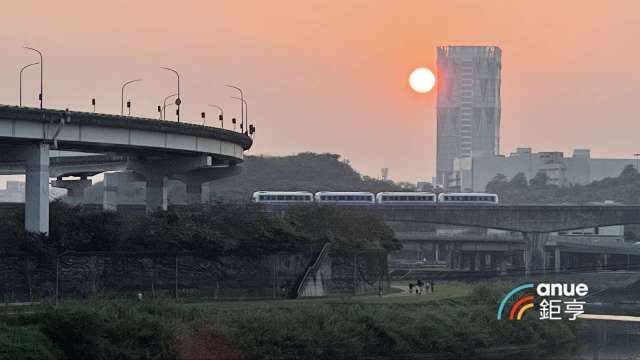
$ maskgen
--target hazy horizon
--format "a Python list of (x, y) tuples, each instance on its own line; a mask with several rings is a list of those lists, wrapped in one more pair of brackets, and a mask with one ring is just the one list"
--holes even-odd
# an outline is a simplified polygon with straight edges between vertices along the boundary
[[(579, 1), (539, 1), (530, 3), (507, 1), (428, 1), (380, 2), (356, 1), (334, 2), (310, 1), (303, 4), (291, 1), (227, 3), (196, 1), (171, 2), (150, 0), (97, 2), (65, 1), (65, 5), (29, 0), (4, 4), (1, 39), (5, 54), (0, 60), (0, 103), (17, 105), (19, 67), (38, 60), (35, 54), (22, 48), (25, 44), (45, 52), (45, 107), (90, 111), (90, 98), (97, 98), (97, 112), (120, 113), (120, 85), (125, 81), (142, 77), (143, 81), (129, 86), (134, 115), (157, 118), (156, 106), (176, 89), (174, 76), (158, 67), (170, 66), (180, 70), (184, 121), (200, 123), (200, 111), (206, 111), (209, 123), (217, 126), (216, 113), (207, 103), (224, 106), (227, 128), (232, 117), (239, 117), (240, 105), (231, 97), (237, 95), (222, 85), (229, 83), (243, 87), (249, 106), (249, 120), (258, 127), (254, 147), (247, 154), (287, 155), (308, 151), (337, 153), (350, 160), (356, 170), (377, 178), (381, 167), (390, 167), (390, 178), (399, 181), (431, 180), (435, 170), (435, 90), (421, 95), (411, 91), (406, 80), (413, 69), (422, 66), (435, 70), (435, 48), (440, 45), (496, 45), (503, 49), (501, 153), (506, 154), (518, 147), (530, 147), (537, 151), (562, 151), (569, 156), (574, 148), (589, 148), (594, 158), (631, 158), (639, 152), (632, 134), (636, 127), (636, 98), (640, 90), (640, 49), (634, 45), (640, 32), (637, 20), (640, 4), (634, 1), (587, 3)], [(33, 67), (24, 72), (23, 104), (37, 107), (38, 71)]]

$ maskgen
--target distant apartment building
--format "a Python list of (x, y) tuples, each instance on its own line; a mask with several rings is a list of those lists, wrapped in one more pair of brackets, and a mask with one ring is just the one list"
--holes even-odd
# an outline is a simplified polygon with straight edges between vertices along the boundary
[(435, 185), (447, 186), (453, 174), (454, 159), (475, 156), (494, 156), (499, 154), (499, 138), (501, 103), (500, 91), (501, 79), (501, 48), (493, 46), (443, 46), (437, 48), (437, 76), (438, 80), (437, 105), (437, 152)]
[(461, 157), (454, 159), (453, 170), (448, 184), (449, 188), (458, 188), (463, 191), (484, 191), (487, 185), (498, 173), (510, 178), (521, 172), (529, 179), (535, 177), (537, 173), (542, 172), (547, 173), (548, 183), (560, 186), (567, 186), (571, 184), (585, 184), (608, 177), (618, 176), (626, 166), (635, 164), (635, 159), (605, 159), (591, 158), (589, 149), (575, 149), (571, 157), (564, 157), (564, 153), (555, 151), (534, 153), (530, 148), (519, 148), (509, 155)]

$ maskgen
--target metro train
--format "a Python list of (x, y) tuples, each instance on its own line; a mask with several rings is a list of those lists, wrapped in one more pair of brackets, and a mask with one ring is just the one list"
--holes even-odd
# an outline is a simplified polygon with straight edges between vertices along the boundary
[(304, 191), (258, 191), (253, 193), (252, 197), (252, 201), (257, 203), (274, 204), (298, 204), (313, 203), (341, 205), (413, 205), (418, 206), (441, 205), (498, 205), (498, 195), (489, 193), (442, 193), (438, 194), (427, 192), (381, 192), (376, 194), (369, 192), (339, 192), (325, 191), (313, 193)]

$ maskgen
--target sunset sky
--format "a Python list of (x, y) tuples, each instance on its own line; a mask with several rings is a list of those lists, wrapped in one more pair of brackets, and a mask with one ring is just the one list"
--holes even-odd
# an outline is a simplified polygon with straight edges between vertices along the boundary
[[(414, 68), (422, 66), (435, 70), (435, 47), (441, 45), (496, 45), (503, 49), (501, 153), (506, 153), (525, 145), (537, 151), (559, 150), (569, 154), (573, 148), (592, 148), (592, 157), (629, 157), (640, 152), (640, 2), (635, 0), (589, 1), (499, 1), (489, 0), (467, 1), (202, 1), (119, 0), (97, 1), (3, 1), (0, 16), (0, 41), (3, 51), (0, 60), (0, 104), (18, 104), (18, 68), (38, 59), (35, 54), (21, 48), (24, 44), (41, 49), (45, 54), (45, 107), (90, 110), (90, 98), (96, 97), (98, 112), (120, 113), (120, 85), (125, 81), (142, 77), (143, 81), (128, 88), (135, 116), (157, 117), (156, 106), (175, 89), (175, 77), (158, 67), (168, 65), (181, 71), (182, 119), (197, 123), (203, 110), (214, 124), (214, 111), (207, 104), (223, 105), (227, 119), (239, 116), (240, 106), (224, 83), (243, 87), (249, 106), (249, 119), (258, 129), (255, 144), (248, 154), (284, 155), (307, 151), (338, 153), (346, 157), (359, 172), (378, 177), (381, 167), (388, 167), (393, 180), (430, 180), (435, 171), (435, 91), (418, 95), (408, 87), (408, 76)], [(34, 67), (24, 71), (24, 105), (37, 106), (38, 70)]]

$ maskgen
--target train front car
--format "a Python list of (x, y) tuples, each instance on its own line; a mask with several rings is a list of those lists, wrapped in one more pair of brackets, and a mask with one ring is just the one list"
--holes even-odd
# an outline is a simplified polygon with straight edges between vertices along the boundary
[(274, 204), (298, 204), (313, 203), (313, 195), (311, 192), (297, 191), (258, 191), (253, 193), (252, 201), (257, 203)]
[(437, 194), (426, 192), (381, 192), (376, 195), (376, 202), (381, 205), (399, 205), (422, 206), (437, 205)]
[(486, 193), (441, 193), (438, 197), (438, 203), (442, 205), (456, 205), (475, 206), (498, 205), (498, 197), (496, 194)]
[(346, 205), (375, 205), (375, 197), (373, 193), (367, 192), (319, 192), (315, 193), (315, 202), (321, 204)]

